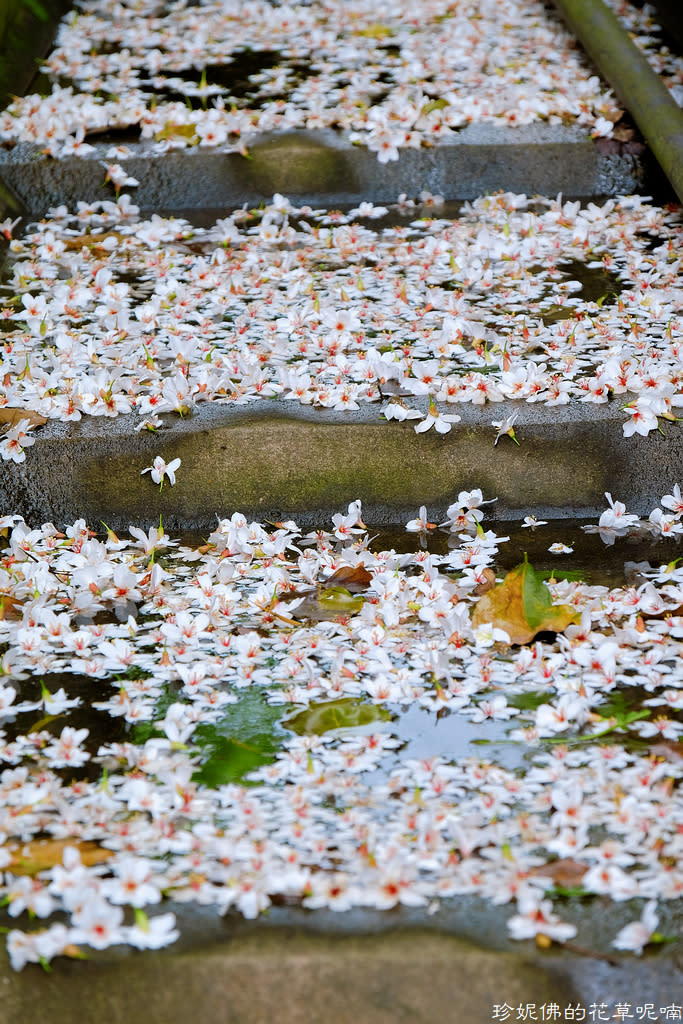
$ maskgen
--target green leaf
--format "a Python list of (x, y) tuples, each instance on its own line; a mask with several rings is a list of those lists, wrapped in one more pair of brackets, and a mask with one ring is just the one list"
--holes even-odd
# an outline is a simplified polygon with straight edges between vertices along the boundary
[(356, 728), (382, 721), (391, 721), (392, 715), (388, 710), (378, 705), (364, 703), (357, 698), (341, 698), (337, 700), (313, 703), (306, 709), (284, 720), (282, 725), (298, 734), (323, 734), (332, 730)]
[(443, 109), (449, 106), (448, 101), (442, 98), (438, 98), (430, 101), (423, 106), (421, 110), (421, 115), (427, 115), (432, 112), (438, 110)]
[(553, 571), (542, 573), (542, 579), (546, 581), (557, 581), (580, 582), (584, 582), (586, 578), (586, 572), (579, 570), (569, 570), (553, 569)]
[(557, 885), (545, 890), (545, 895), (549, 897), (560, 897), (570, 899), (594, 899), (597, 894), (586, 889), (580, 886), (572, 887)]
[(554, 691), (535, 691), (533, 692), (526, 692), (513, 695), (507, 698), (508, 705), (526, 711), (534, 711), (541, 705), (550, 702), (555, 695)]
[(551, 592), (540, 575), (536, 573), (525, 557), (525, 562), (515, 570), (521, 574), (522, 586), (522, 600), (524, 615), (527, 622), (532, 629), (549, 629), (548, 620), (554, 618), (554, 609)]
[(643, 692), (640, 688), (634, 687), (631, 692), (622, 690), (615, 690), (609, 694), (609, 696), (595, 708), (600, 717), (604, 719), (615, 718), (622, 721), (643, 699)]
[(253, 743), (244, 742), (234, 738), (224, 737), (213, 744), (210, 756), (193, 775), (193, 780), (212, 788), (231, 783), (242, 782), (245, 775), (259, 767), (272, 762), (274, 757)]
[(213, 788), (224, 784), (236, 782), (250, 784), (243, 779), (248, 773), (266, 764), (272, 763), (284, 740), (286, 733), (278, 726), (284, 711), (283, 707), (267, 704), (261, 691), (256, 690), (244, 694), (238, 703), (229, 706), (220, 721), (199, 726), (193, 736), (193, 741), (202, 751), (203, 758), (201, 766), (193, 775), (193, 780)]
[(364, 603), (364, 598), (359, 595), (354, 595), (347, 589), (343, 587), (334, 586), (319, 590), (318, 601), (323, 608), (329, 611), (346, 614), (355, 614), (360, 611)]
[(148, 915), (140, 907), (135, 907), (134, 910), (135, 925), (143, 931), (149, 933), (150, 927)]
[(45, 22), (48, 18), (48, 12), (44, 6), (37, 0), (23, 0), (24, 4), (33, 15), (39, 20)]

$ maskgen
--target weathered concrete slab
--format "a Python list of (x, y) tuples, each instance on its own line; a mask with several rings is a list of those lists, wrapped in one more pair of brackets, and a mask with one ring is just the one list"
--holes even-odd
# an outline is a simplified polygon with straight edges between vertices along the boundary
[[(111, 949), (88, 962), (56, 960), (49, 975), (33, 966), (16, 975), (0, 953), (0, 1024), (79, 1024), (96, 1020), (112, 1024), (187, 1024), (188, 1019), (208, 1024), (432, 1024), (486, 1024), (494, 1018), (494, 1005), (511, 1007), (508, 1019), (515, 1020), (517, 1006), (533, 1005), (537, 1020), (591, 1019), (591, 1004), (604, 1004), (603, 1019), (611, 1019), (617, 1003), (629, 1002), (635, 1020), (637, 1007), (652, 1003), (659, 1018), (659, 1009), (681, 1003), (683, 973), (676, 955), (664, 954), (612, 963), (556, 948), (541, 953), (530, 942), (513, 951), (492, 950), (435, 929), (399, 927), (373, 934), (334, 933), (291, 927), (255, 926), (234, 931), (227, 925), (221, 940), (207, 941), (190, 950), (140, 954)], [(558, 1006), (559, 1017), (549, 1016), (551, 1005)], [(581, 1005), (585, 1016), (570, 1016)]]
[[(264, 136), (248, 144), (249, 158), (198, 147), (155, 154), (151, 143), (135, 143), (125, 165), (127, 172), (139, 180), (140, 186), (131, 192), (141, 209), (168, 212), (193, 208), (229, 208), (245, 203), (256, 204), (278, 192), (300, 202), (331, 207), (367, 201), (393, 203), (402, 192), (415, 197), (423, 188), (451, 200), (468, 199), (502, 189), (528, 194), (565, 195), (576, 197), (634, 193), (648, 186), (648, 162), (643, 145), (591, 139), (581, 128), (539, 124), (513, 128), (472, 123), (452, 139), (429, 148), (401, 150), (399, 160), (382, 165), (373, 153), (331, 130), (287, 132)], [(50, 206), (97, 201), (112, 193), (111, 186), (103, 187), (108, 142), (99, 144), (94, 155), (57, 159), (41, 155), (39, 148), (23, 142), (8, 150), (0, 148), (0, 176), (15, 190), (33, 217), (41, 217)]]
[[(408, 932), (379, 936), (324, 937), (289, 932), (256, 935), (185, 955), (151, 954), (120, 960), (112, 958), (89, 964), (61, 962), (48, 977), (36, 977), (35, 970), (3, 979), (0, 1019), (4, 1024), (26, 1022), (62, 1024), (99, 1020), (114, 1024), (186, 1024), (189, 1019), (208, 1024), (348, 1024), (398, 1024), (402, 1022), (418, 1024), (479, 1024), (490, 1019), (492, 1003), (502, 991), (517, 1004), (534, 991), (544, 1003), (560, 995), (551, 972), (537, 969), (523, 957), (480, 951), (451, 937)], [(571, 986), (563, 986), (565, 996), (572, 997)]]
[[(679, 478), (683, 461), (683, 432), (678, 424), (666, 424), (666, 432), (625, 438), (622, 431), (624, 416), (616, 402), (600, 405), (578, 403), (554, 408), (534, 404), (507, 402), (478, 407), (470, 405), (449, 406), (463, 418), (448, 434), (416, 434), (411, 423), (385, 422), (374, 405), (349, 413), (307, 409), (280, 399), (244, 406), (202, 405), (188, 418), (165, 415), (166, 427), (157, 434), (135, 432), (136, 417), (86, 418), (75, 424), (50, 422), (39, 430), (23, 464), (0, 463), (0, 509), (21, 514), (33, 524), (50, 520), (59, 526), (83, 516), (93, 525), (104, 519), (112, 529), (158, 524), (160, 513), (167, 528), (211, 528), (219, 518), (238, 510), (260, 520), (275, 521), (291, 515), (302, 525), (316, 523), (360, 497), (367, 522), (378, 525), (413, 518), (416, 508), (425, 503), (432, 515), (441, 515), (460, 490), (478, 487), (499, 499), (492, 512), (499, 519), (519, 518), (531, 510), (544, 517), (597, 516), (604, 508), (604, 491), (628, 501), (630, 511), (648, 513)], [(174, 488), (166, 482), (161, 493), (142, 472), (159, 453), (167, 461), (180, 456), (182, 462)], [(490, 422), (508, 416), (516, 408), (520, 414), (515, 426), (519, 448), (505, 437), (494, 447), (495, 431)]]

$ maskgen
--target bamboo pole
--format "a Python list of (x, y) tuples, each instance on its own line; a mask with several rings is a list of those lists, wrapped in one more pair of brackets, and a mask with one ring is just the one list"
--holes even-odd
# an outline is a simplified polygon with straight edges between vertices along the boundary
[(683, 203), (683, 112), (612, 11), (600, 0), (553, 0), (556, 6), (596, 67), (613, 89), (620, 101), (630, 113), (679, 198)]

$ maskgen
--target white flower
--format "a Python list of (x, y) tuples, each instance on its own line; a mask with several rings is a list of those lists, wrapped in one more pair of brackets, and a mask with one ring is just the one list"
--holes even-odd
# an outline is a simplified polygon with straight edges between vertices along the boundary
[(591, 134), (593, 138), (602, 137), (611, 137), (614, 129), (613, 122), (603, 117), (598, 117), (595, 122)]
[(508, 920), (508, 928), (513, 939), (519, 940), (533, 938), (539, 934), (545, 935), (557, 942), (563, 942), (575, 936), (577, 930), (575, 926), (561, 921), (557, 915), (552, 912), (552, 905), (550, 900), (542, 898), (542, 894), (526, 887), (520, 890), (517, 901), (518, 905), (518, 913)]
[(49, 758), (52, 767), (75, 767), (83, 765), (90, 759), (90, 754), (79, 745), (85, 740), (89, 733), (88, 728), (78, 729), (66, 725), (62, 730), (60, 736), (45, 748), (45, 756)]
[[(481, 700), (470, 714), (470, 721), (475, 722), (480, 722), (489, 719), (506, 719), (519, 713), (518, 710), (512, 707), (508, 706), (505, 696), (498, 694), (492, 698)], [(504, 631), (498, 630), (499, 634)]]
[(128, 904), (140, 908), (148, 904), (154, 904), (160, 902), (161, 894), (158, 886), (153, 879), (154, 863), (148, 859), (132, 856), (125, 856), (112, 866), (116, 877), (103, 881), (100, 892), (113, 904)]
[(681, 515), (683, 512), (683, 498), (678, 484), (675, 484), (671, 494), (664, 495), (661, 500), (662, 507), (670, 509), (675, 515)]
[(123, 912), (120, 907), (113, 907), (98, 897), (86, 900), (81, 910), (75, 913), (72, 919), (75, 927), (72, 933), (72, 942), (77, 943), (85, 943), (96, 949), (102, 950), (127, 940), (122, 926), (123, 920)]
[(612, 943), (614, 948), (631, 951), (640, 956), (650, 940), (658, 925), (658, 916), (656, 912), (656, 900), (650, 900), (644, 907), (640, 920), (628, 924), (621, 929)]
[(14, 929), (9, 932), (7, 940), (7, 948), (12, 968), (16, 971), (22, 970), (26, 963), (38, 963), (40, 956), (36, 947), (36, 932), (28, 933)]
[(422, 414), (420, 410), (406, 406), (397, 399), (388, 403), (383, 410), (384, 417), (388, 420), (395, 419), (402, 422), (407, 419), (421, 418)]
[(60, 715), (69, 708), (79, 706), (82, 700), (78, 697), (74, 698), (69, 698), (63, 687), (53, 693), (44, 688), (42, 694), (42, 699), (46, 713), (49, 715)]
[(16, 464), (25, 461), (25, 449), (35, 443), (35, 439), (27, 434), (33, 428), (28, 418), (22, 418), (4, 434), (0, 443), (0, 456), (6, 461), (13, 460)]
[(150, 414), (138, 424), (134, 428), (137, 433), (143, 430), (155, 431), (161, 428), (163, 424), (158, 415), (154, 414)]
[(631, 419), (623, 424), (623, 434), (627, 437), (631, 436), (635, 433), (645, 436), (650, 432), (658, 428), (658, 421), (656, 416), (648, 399), (644, 397), (640, 397), (636, 402), (624, 409), (627, 414), (631, 416)]
[(102, 166), (106, 167), (107, 173), (104, 181), (111, 181), (115, 188), (118, 189), (125, 186), (134, 187), (139, 185), (139, 181), (135, 178), (129, 175), (120, 164), (116, 163), (109, 164), (103, 163)]
[(509, 436), (515, 443), (519, 445), (515, 435), (514, 425), (518, 418), (519, 413), (516, 409), (512, 414), (502, 421), (493, 421), (491, 425), (499, 431), (494, 441), (495, 447), (502, 436)]
[(636, 525), (640, 521), (637, 515), (626, 513), (625, 505), (621, 502), (613, 500), (610, 492), (605, 492), (605, 496), (611, 508), (601, 514), (598, 524), (600, 528), (615, 529), (621, 529)]
[(521, 527), (534, 529), (538, 527), (543, 525), (547, 525), (547, 521), (542, 520), (538, 519), (535, 515), (530, 515), (525, 517)]
[(146, 920), (141, 916), (136, 924), (125, 930), (127, 943), (139, 949), (158, 949), (177, 941), (179, 934), (175, 927), (176, 920), (174, 913), (166, 913)]
[(496, 642), (500, 642), (510, 644), (512, 640), (507, 632), (497, 627), (494, 627), (492, 623), (482, 623), (474, 631), (474, 636), (475, 642), (478, 647), (490, 647)]
[(163, 485), (164, 476), (168, 478), (172, 486), (176, 483), (175, 474), (181, 463), (180, 458), (176, 458), (167, 464), (161, 456), (155, 457), (153, 465), (141, 471), (141, 476), (150, 471), (153, 482)]
[(423, 532), (435, 528), (436, 524), (428, 521), (426, 506), (421, 506), (417, 518), (410, 521), (406, 524), (406, 530), (409, 532)]
[(461, 418), (458, 414), (443, 415), (439, 413), (435, 404), (430, 401), (428, 414), (423, 421), (415, 426), (415, 431), (420, 433), (426, 431), (432, 427), (439, 433), (446, 433), (450, 431), (452, 423), (460, 422)]
[(370, 202), (361, 202), (359, 206), (349, 211), (348, 218), (359, 217), (374, 219), (379, 218), (388, 213), (388, 208), (381, 206), (375, 206)]
[(8, 241), (12, 238), (13, 230), (22, 218), (19, 217), (14, 220), (7, 218), (4, 221), (0, 222), (0, 234)]

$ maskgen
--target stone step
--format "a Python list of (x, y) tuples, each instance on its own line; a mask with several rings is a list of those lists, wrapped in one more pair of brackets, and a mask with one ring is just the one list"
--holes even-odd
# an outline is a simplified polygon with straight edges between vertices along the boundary
[[(471, 123), (452, 140), (429, 148), (401, 150), (399, 160), (383, 165), (370, 150), (350, 143), (341, 133), (329, 130), (275, 133), (261, 137), (249, 149), (249, 158), (198, 147), (159, 154), (149, 142), (133, 144), (124, 169), (140, 182), (130, 193), (141, 210), (170, 213), (191, 209), (231, 209), (244, 203), (255, 205), (279, 192), (297, 202), (330, 208), (364, 202), (394, 202), (402, 192), (412, 197), (424, 189), (450, 200), (464, 200), (500, 190), (576, 198), (627, 194), (664, 187), (643, 143), (593, 139), (579, 126), (558, 127), (540, 123), (517, 128)], [(38, 147), (21, 142), (11, 149), (0, 149), (0, 178), (19, 196), (31, 218), (41, 218), (50, 207), (102, 200), (111, 190), (104, 187), (109, 144), (99, 144), (89, 156), (56, 159), (42, 155)]]
[[(236, 929), (224, 925), (222, 939), (205, 940), (194, 949), (138, 953), (112, 949), (87, 961), (56, 960), (47, 976), (34, 966), (19, 974), (3, 969), (0, 1024), (18, 1024), (25, 1021), (65, 1024), (99, 1020), (112, 1024), (185, 1024), (189, 1020), (226, 1024), (427, 1024), (487, 1024), (492, 1020), (521, 1020), (517, 1008), (533, 1007), (529, 1020), (613, 1020), (618, 1005), (628, 1004), (633, 1020), (650, 1003), (657, 1020), (679, 1020), (683, 977), (679, 957), (664, 952), (639, 961), (589, 957), (555, 947), (543, 953), (527, 941), (521, 951), (493, 950), (440, 931), (419, 926), (372, 933), (309, 931), (292, 927)], [(672, 1016), (659, 1015), (669, 1007)]]
[[(219, 518), (239, 511), (262, 522), (294, 517), (300, 525), (317, 525), (360, 497), (366, 521), (373, 525), (404, 522), (424, 503), (432, 516), (441, 517), (459, 490), (481, 487), (487, 496), (499, 498), (491, 513), (498, 519), (520, 519), (531, 510), (543, 517), (596, 517), (604, 508), (604, 492), (628, 499), (630, 511), (647, 514), (679, 478), (683, 457), (683, 435), (676, 424), (665, 424), (666, 436), (654, 431), (646, 436), (623, 437), (621, 403), (550, 406), (510, 401), (495, 404), (443, 406), (445, 413), (457, 410), (462, 419), (446, 434), (416, 434), (411, 423), (386, 422), (375, 405), (351, 412), (311, 409), (273, 398), (238, 407), (205, 403), (190, 416), (165, 415), (162, 433), (136, 432), (137, 416), (87, 417), (77, 423), (48, 422), (39, 430), (25, 462), (0, 474), (0, 508), (21, 514), (34, 525), (50, 520), (61, 526), (83, 516), (95, 528), (102, 519), (113, 529), (158, 525), (160, 513), (167, 529), (211, 529)], [(141, 472), (160, 454), (167, 462), (181, 458), (176, 485), (155, 489)], [(496, 431), (491, 424), (516, 412), (517, 446), (505, 436), (494, 446)], [(414, 402), (427, 410), (425, 398)]]

